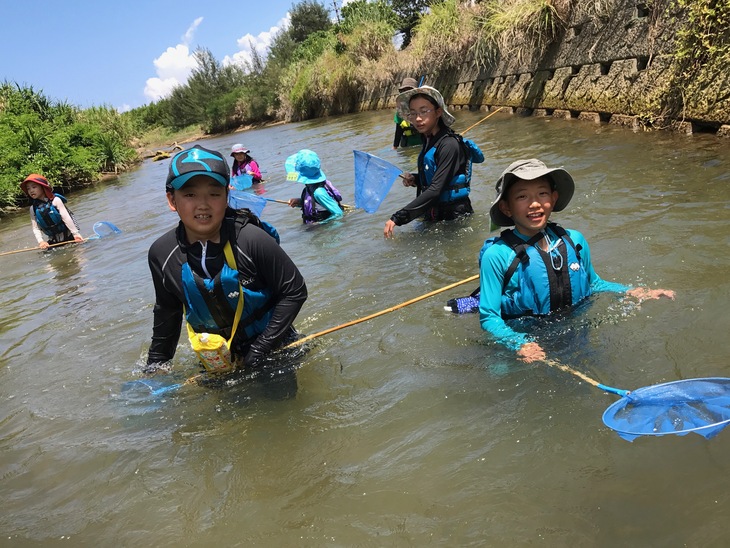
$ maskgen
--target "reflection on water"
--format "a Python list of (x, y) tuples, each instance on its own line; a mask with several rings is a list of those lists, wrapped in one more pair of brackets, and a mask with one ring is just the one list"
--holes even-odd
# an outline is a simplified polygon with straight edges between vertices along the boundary
[[(150, 162), (112, 182), (70, 196), (85, 236), (97, 220), (115, 223), (124, 233), (48, 252), (21, 253), (2, 257), (0, 336), (0, 492), (4, 503), (0, 527), (11, 545), (71, 538), (77, 544), (170, 545), (464, 545), (699, 546), (724, 544), (730, 433), (707, 441), (695, 435), (626, 442), (603, 426), (600, 414), (616, 399), (562, 371), (537, 364), (525, 365), (482, 333), (475, 315), (458, 316), (442, 310), (446, 300), (472, 291), (472, 283), (314, 340), (305, 353), (270, 364), (277, 373), (213, 387), (184, 382), (199, 373), (194, 354), (181, 339), (171, 375), (143, 380), (139, 373), (151, 332), (153, 292), (146, 262), (148, 245), (178, 221), (163, 197), (167, 164)], [(412, 197), (412, 190), (396, 184), (376, 213), (350, 212), (340, 222), (303, 227), (298, 211), (269, 200), (262, 216), (280, 232), (283, 246), (304, 272), (310, 296), (295, 325), (304, 334), (314, 333), (394, 306), (477, 273), (477, 254), (489, 232), (488, 212), (498, 175), (515, 158), (533, 157), (567, 168), (576, 180), (576, 192), (568, 208), (554, 219), (587, 235), (595, 267), (604, 279), (676, 289), (677, 299), (634, 304), (611, 295), (598, 294), (574, 312), (549, 321), (525, 321), (551, 357), (609, 385), (629, 389), (681, 378), (729, 376), (726, 344), (730, 287), (724, 250), (730, 242), (730, 155), (725, 144), (710, 137), (636, 133), (608, 126), (547, 119), (523, 119), (500, 113), (468, 132), (488, 156), (475, 170), (472, 199), (476, 214), (466, 221), (435, 225), (416, 222), (400, 228), (392, 241), (382, 239), (384, 221)], [(285, 181), (284, 159), (303, 147), (318, 151), (328, 177), (352, 204), (354, 192), (352, 149), (364, 150), (411, 171), (418, 149), (391, 151), (392, 112), (381, 111), (247, 131), (246, 142), (265, 171), (264, 197), (282, 201), (298, 195), (302, 187)], [(0, 252), (34, 244), (26, 213), (0, 221)], [(226, 152), (240, 135), (208, 140), (205, 145)], [(466, 128), (484, 115), (459, 111), (456, 128)]]

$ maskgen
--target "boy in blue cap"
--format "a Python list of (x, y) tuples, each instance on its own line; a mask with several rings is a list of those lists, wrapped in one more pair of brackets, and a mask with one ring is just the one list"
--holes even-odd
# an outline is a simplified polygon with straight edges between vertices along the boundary
[(303, 149), (288, 157), (285, 163), (288, 181), (297, 182), (305, 185), (300, 198), (293, 198), (288, 201), (291, 208), (302, 207), (302, 221), (307, 224), (326, 222), (341, 218), (343, 214), (342, 197), (340, 193), (326, 177), (321, 168), (321, 163), (317, 154), (313, 150)]
[[(253, 368), (265, 354), (297, 336), (292, 324), (307, 297), (306, 285), (300, 272), (278, 243), (278, 236), (273, 229), (246, 210), (232, 210), (227, 205), (230, 171), (226, 160), (219, 152), (196, 146), (172, 157), (166, 182), (168, 206), (180, 216), (180, 224), (151, 244), (148, 259), (155, 289), (155, 297), (153, 334), (145, 372), (153, 373), (173, 359), (185, 317), (191, 342), (206, 370), (212, 373), (227, 373), (238, 367)], [(210, 341), (225, 341), (214, 346)]]

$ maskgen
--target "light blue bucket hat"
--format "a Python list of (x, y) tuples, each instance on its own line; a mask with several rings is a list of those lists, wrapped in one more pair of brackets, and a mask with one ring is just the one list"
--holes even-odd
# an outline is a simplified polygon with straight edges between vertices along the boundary
[(313, 150), (303, 149), (293, 155), (289, 156), (285, 162), (285, 169), (287, 173), (287, 180), (293, 182), (305, 184), (313, 184), (322, 182), (326, 180), (326, 176), (320, 167), (321, 165), (319, 157)]

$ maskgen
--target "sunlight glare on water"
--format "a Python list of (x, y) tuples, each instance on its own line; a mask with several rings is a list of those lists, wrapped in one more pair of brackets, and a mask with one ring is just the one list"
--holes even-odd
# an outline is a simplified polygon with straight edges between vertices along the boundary
[[(155, 393), (198, 372), (192, 352), (182, 338), (171, 375), (141, 383), (136, 369), (143, 361), (151, 333), (153, 292), (145, 256), (151, 243), (178, 221), (166, 204), (163, 188), (168, 163), (147, 162), (116, 180), (67, 196), (86, 236), (98, 220), (115, 223), (124, 233), (45, 253), (34, 251), (2, 256), (0, 335), (0, 494), (4, 503), (0, 526), (7, 545), (65, 540), (94, 545), (528, 546), (540, 542), (548, 546), (719, 546), (727, 536), (730, 435), (644, 438), (628, 444), (601, 423), (601, 412), (616, 399), (562, 371), (518, 362), (512, 353), (489, 342), (475, 315), (457, 316), (443, 310), (446, 300), (472, 292), (475, 282), (315, 340), (304, 355), (289, 356), (279, 367), (292, 373), (218, 386), (188, 386)], [(577, 182), (571, 205), (552, 218), (587, 235), (595, 268), (604, 279), (676, 290), (678, 298), (638, 304), (599, 294), (571, 315), (552, 322), (535, 322), (534, 332), (550, 356), (611, 386), (629, 389), (683, 378), (730, 376), (727, 358), (730, 220), (730, 155), (726, 143), (711, 136), (644, 133), (575, 121), (514, 117), (501, 112), (468, 133), (485, 151), (486, 163), (475, 166), (472, 196), (476, 213), (470, 220), (430, 226), (418, 221), (396, 229), (394, 240), (384, 241), (381, 230), (388, 217), (411, 198), (413, 190), (396, 183), (376, 214), (354, 211), (337, 223), (304, 227), (297, 211), (270, 201), (261, 216), (279, 229), (284, 247), (306, 277), (310, 296), (295, 324), (303, 334), (313, 333), (380, 311), (477, 273), (477, 254), (489, 231), (488, 211), (499, 174), (514, 159), (534, 157), (567, 169)], [(353, 204), (353, 149), (367, 151), (405, 169), (414, 169), (418, 150), (392, 151), (392, 111), (379, 111), (265, 128), (206, 140), (203, 144), (227, 154), (233, 143), (244, 142), (265, 172), (265, 197), (283, 200), (299, 196), (302, 187), (285, 181), (284, 160), (302, 147), (318, 151), (326, 175)], [(27, 212), (2, 219), (0, 253), (34, 245)], [(476, 123), (485, 113), (457, 111), (457, 131)]]

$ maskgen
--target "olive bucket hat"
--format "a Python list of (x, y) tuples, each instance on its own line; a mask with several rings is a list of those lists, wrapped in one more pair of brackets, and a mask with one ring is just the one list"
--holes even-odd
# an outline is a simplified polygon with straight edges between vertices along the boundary
[(573, 195), (575, 186), (574, 181), (568, 172), (561, 167), (555, 168), (548, 168), (542, 161), (535, 159), (514, 161), (502, 174), (496, 184), (497, 196), (490, 209), (490, 216), (493, 223), (502, 227), (514, 226), (514, 221), (500, 210), (499, 203), (512, 183), (518, 179), (527, 180), (534, 180), (545, 176), (552, 181), (554, 190), (558, 191), (558, 198), (552, 210), (556, 212), (563, 210), (569, 203)]

